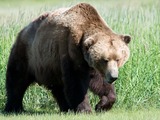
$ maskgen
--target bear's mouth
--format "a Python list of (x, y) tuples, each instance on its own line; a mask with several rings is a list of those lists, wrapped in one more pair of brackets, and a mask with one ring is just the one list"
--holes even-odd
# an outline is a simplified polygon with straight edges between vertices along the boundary
[(105, 79), (104, 78), (104, 83), (111, 84), (115, 81), (113, 81), (109, 80)]
[(104, 82), (107, 83), (111, 84), (115, 82), (118, 78), (119, 77), (114, 77), (109, 74), (110, 75), (103, 75), (104, 77)]
[(105, 82), (110, 84), (114, 84), (115, 81), (110, 81), (106, 82), (105, 80)]

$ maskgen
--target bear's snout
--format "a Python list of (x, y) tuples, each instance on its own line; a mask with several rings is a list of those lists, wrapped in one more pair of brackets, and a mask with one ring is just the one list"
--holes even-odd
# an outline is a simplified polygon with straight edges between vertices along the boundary
[(110, 73), (110, 80), (114, 82), (118, 77), (118, 70), (114, 70), (114, 71)]
[(118, 76), (114, 76), (112, 77), (111, 75), (109, 82), (110, 84), (114, 82), (114, 81), (118, 79)]
[(111, 72), (106, 73), (106, 82), (111, 84), (112, 83), (116, 80), (118, 79), (118, 70), (112, 69), (114, 70), (109, 71)]
[(111, 84), (118, 79), (118, 76), (116, 76), (108, 75), (104, 82)]

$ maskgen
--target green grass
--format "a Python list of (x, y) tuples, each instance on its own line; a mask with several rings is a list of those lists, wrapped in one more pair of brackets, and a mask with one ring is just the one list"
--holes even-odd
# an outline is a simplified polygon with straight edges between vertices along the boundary
[(50, 119), (57, 120), (107, 120), (105, 119), (110, 120), (159, 120), (160, 118), (159, 113), (160, 115), (160, 111), (156, 111), (154, 110), (150, 111), (146, 110), (140, 111), (129, 111), (115, 110), (113, 111), (112, 109), (112, 111), (104, 113), (94, 114), (75, 114), (71, 113), (63, 114), (53, 114), (55, 113), (49, 114), (29, 114), (15, 115), (3, 116), (5, 115), (0, 116), (0, 119), (5, 120), (36, 120), (34, 119), (43, 120), (52, 120)]
[[(160, 111), (160, 43), (160, 0), (119, 0), (118, 2), (115, 0), (105, 0), (107, 1), (100, 0), (96, 1), (82, 0), (88, 2), (95, 6), (98, 11), (105, 20), (110, 27), (115, 31), (119, 33), (124, 33), (129, 34), (133, 37), (130, 46), (131, 54), (129, 61), (120, 69), (120, 78), (116, 82), (117, 103), (114, 106), (112, 111), (103, 114), (83, 115), (72, 115), (74, 114), (61, 115), (57, 114), (59, 110), (49, 91), (43, 88), (36, 85), (29, 88), (26, 93), (24, 97), (24, 105), (26, 110), (36, 114), (31, 115), (11, 116), (7, 117), (2, 114), (0, 115), (0, 119), (42, 119), (49, 119), (54, 118), (61, 119), (100, 119), (100, 118), (104, 119), (123, 120), (135, 120), (134, 118), (141, 120), (144, 118), (144, 120), (156, 119), (160, 119), (159, 115)], [(22, 0), (24, 1), (16, 0), (11, 1), (7, 0), (0, 0), (0, 68), (0, 111), (3, 110), (6, 99), (5, 92), (5, 78), (6, 66), (11, 47), (15, 40), (18, 32), (26, 25), (35, 18), (43, 12), (48, 11), (55, 9), (59, 7), (65, 7), (73, 5), (81, 1), (80, 0), (72, 1), (71, 0), (66, 2), (65, 0), (59, 2), (55, 0), (52, 1), (48, 0)], [(97, 97), (90, 93), (90, 101), (93, 108), (98, 101)], [(45, 112), (45, 114), (37, 114), (35, 113), (42, 113)], [(146, 110), (152, 108), (148, 111)]]

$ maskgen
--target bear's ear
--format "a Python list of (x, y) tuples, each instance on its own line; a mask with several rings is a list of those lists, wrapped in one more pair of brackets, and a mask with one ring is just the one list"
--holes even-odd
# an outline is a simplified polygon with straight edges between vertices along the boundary
[(127, 35), (122, 35), (122, 40), (127, 44), (129, 44), (131, 40), (131, 36)]
[(84, 47), (88, 50), (92, 45), (96, 43), (97, 40), (92, 37), (90, 37), (86, 39), (83, 44), (84, 44)]

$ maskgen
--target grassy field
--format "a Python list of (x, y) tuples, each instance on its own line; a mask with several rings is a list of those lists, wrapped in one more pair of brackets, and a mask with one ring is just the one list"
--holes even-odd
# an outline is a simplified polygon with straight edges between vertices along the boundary
[[(108, 24), (115, 32), (120, 33), (124, 33), (132, 35), (132, 41), (130, 45), (131, 55), (129, 60), (124, 67), (120, 69), (120, 78), (117, 80), (116, 85), (117, 101), (112, 110), (106, 113), (94, 114), (88, 115), (84, 115), (80, 114), (76, 115), (71, 114), (61, 115), (58, 112), (58, 108), (50, 93), (42, 87), (37, 86), (39, 85), (32, 86), (28, 89), (24, 97), (24, 106), (27, 111), (33, 114), (26, 114), (18, 116), (13, 115), (11, 116), (4, 116), (1, 112), (0, 119), (11, 119), (15, 120), (22, 119), (64, 119), (62, 120), (71, 119), (90, 119), (94, 120), (98, 119), (125, 120), (152, 120), (160, 120), (160, 65), (160, 6), (160, 0), (104, 0), (98, 0), (98, 2), (93, 0), (87, 0), (83, 1), (77, 0), (74, 1), (70, 0), (67, 1), (63, 0), (59, 3), (58, 0), (49, 1), (51, 0), (22, 0), (24, 1), (16, 0), (0, 0), (0, 111), (4, 110), (4, 105), (6, 100), (5, 91), (5, 78), (6, 66), (11, 47), (15, 40), (18, 32), (26, 25), (35, 18), (43, 12), (53, 10), (60, 7), (67, 7), (75, 4), (81, 2), (86, 2), (90, 3), (95, 6), (98, 11)], [(93, 108), (98, 101), (98, 97), (90, 93), (90, 101)]]
[(131, 112), (119, 110), (113, 111), (112, 109), (112, 111), (104, 113), (96, 114), (92, 114), (88, 115), (86, 114), (70, 114), (72, 113), (64, 114), (53, 114), (55, 113), (49, 114), (24, 114), (18, 116), (14, 115), (8, 116), (1, 116), (0, 118), (3, 120), (34, 120), (38, 119), (39, 120), (71, 120), (107, 120), (105, 119), (110, 120), (159, 120), (160, 118), (159, 113), (160, 115), (160, 111), (154, 111), (156, 110), (150, 111), (145, 111), (147, 110), (141, 111), (129, 111)]

